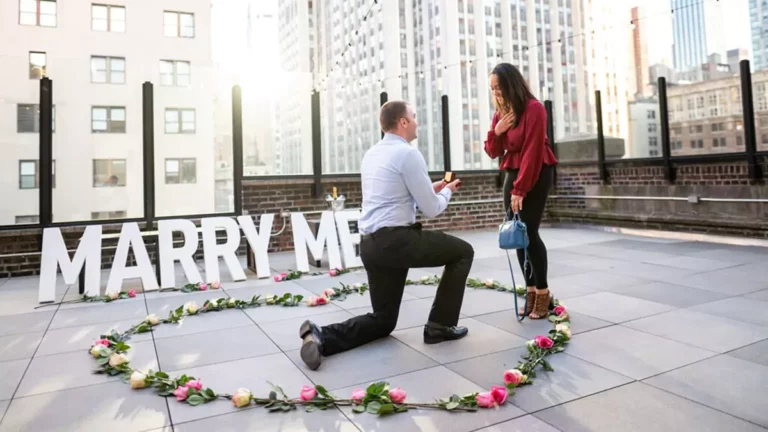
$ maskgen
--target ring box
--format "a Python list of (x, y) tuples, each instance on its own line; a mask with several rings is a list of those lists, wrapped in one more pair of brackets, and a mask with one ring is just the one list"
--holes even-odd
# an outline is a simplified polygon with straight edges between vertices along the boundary
[(453, 182), (456, 178), (456, 177), (455, 173), (451, 172), (446, 172), (445, 174), (444, 181), (448, 183), (449, 183)]

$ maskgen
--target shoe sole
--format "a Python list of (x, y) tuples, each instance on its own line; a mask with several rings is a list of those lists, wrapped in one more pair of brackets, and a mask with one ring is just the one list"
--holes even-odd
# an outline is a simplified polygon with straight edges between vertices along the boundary
[(321, 358), (318, 345), (315, 341), (311, 340), (303, 343), (300, 351), (300, 355), (302, 359), (307, 366), (310, 370), (314, 370), (318, 369), (321, 363)]
[(308, 334), (311, 332), (311, 328), (310, 323), (309, 321), (305, 321), (300, 327), (300, 329), (299, 334), (302, 339)]
[(424, 343), (429, 345), (436, 344), (443, 342), (458, 340), (463, 338), (467, 336), (468, 334), (469, 333), (465, 333), (465, 334), (458, 337), (446, 339), (447, 338), (429, 337), (424, 336)]

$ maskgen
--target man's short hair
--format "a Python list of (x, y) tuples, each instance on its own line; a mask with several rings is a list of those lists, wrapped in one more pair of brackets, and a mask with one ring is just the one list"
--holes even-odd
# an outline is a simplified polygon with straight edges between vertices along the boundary
[(407, 116), (408, 108), (409, 105), (406, 101), (394, 100), (386, 102), (381, 108), (380, 113), (380, 124), (382, 131), (389, 131), (395, 129), (399, 120)]

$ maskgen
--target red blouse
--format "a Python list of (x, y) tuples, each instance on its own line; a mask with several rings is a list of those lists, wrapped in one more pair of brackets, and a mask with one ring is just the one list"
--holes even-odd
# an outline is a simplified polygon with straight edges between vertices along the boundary
[(485, 142), (485, 152), (492, 158), (503, 157), (500, 170), (520, 169), (519, 173), (513, 186), (512, 195), (524, 197), (531, 190), (537, 181), (543, 165), (554, 165), (558, 163), (549, 145), (549, 141), (546, 133), (547, 121), (547, 114), (543, 105), (537, 99), (530, 99), (517, 127), (509, 129), (506, 133), (499, 136), (495, 135), (495, 128), (499, 120), (498, 112), (494, 114), (491, 127)]

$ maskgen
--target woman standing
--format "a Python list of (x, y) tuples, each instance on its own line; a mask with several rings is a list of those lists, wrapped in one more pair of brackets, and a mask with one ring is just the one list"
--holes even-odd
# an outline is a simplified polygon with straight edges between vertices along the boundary
[(525, 252), (521, 249), (516, 251), (527, 284), (527, 306), (523, 314), (533, 319), (547, 318), (551, 297), (547, 281), (547, 250), (538, 233), (549, 191), (553, 181), (553, 171), (557, 161), (550, 147), (546, 131), (547, 125), (547, 114), (545, 108), (532, 94), (525, 79), (516, 67), (508, 63), (501, 63), (494, 68), (490, 77), (491, 89), (496, 109), (485, 145), (485, 151), (492, 158), (503, 157), (500, 169), (506, 172), (503, 191), (505, 211), (519, 212), (521, 220), (527, 225), (529, 240), (528, 254), (532, 272), (525, 272)]

